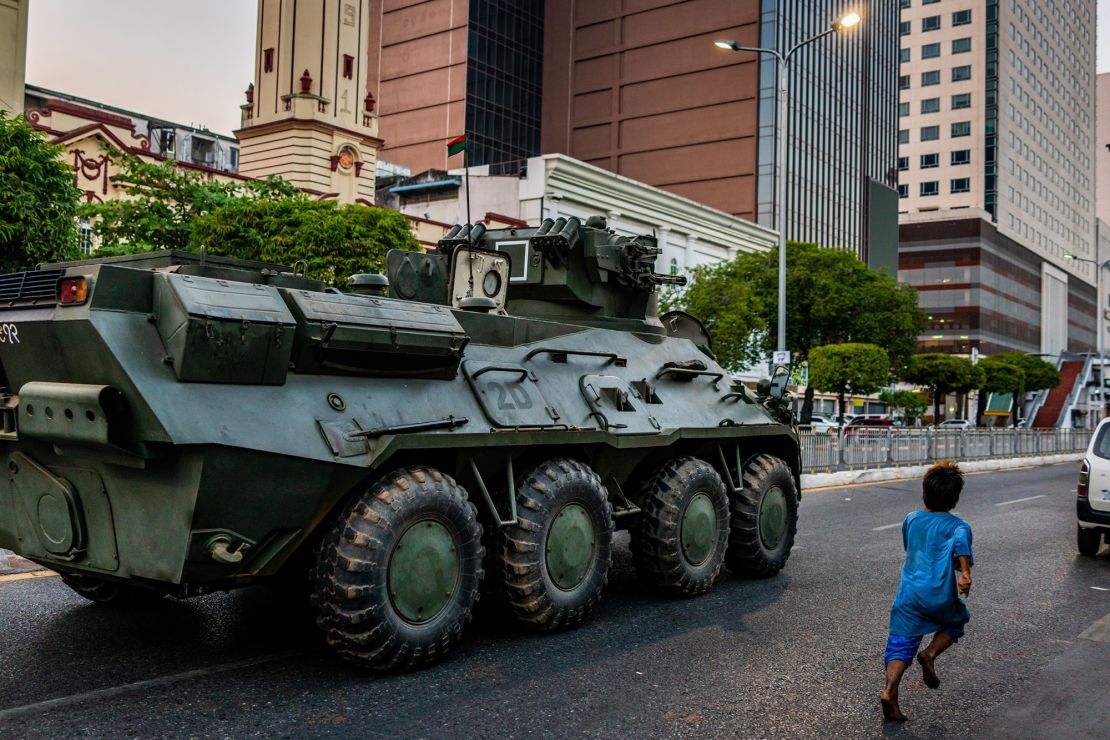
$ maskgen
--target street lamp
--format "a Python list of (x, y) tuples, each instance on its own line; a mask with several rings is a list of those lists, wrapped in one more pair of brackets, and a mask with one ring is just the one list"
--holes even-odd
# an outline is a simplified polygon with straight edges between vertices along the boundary
[(1070, 261), (1091, 263), (1096, 266), (1095, 284), (1096, 292), (1096, 348), (1099, 364), (1100, 402), (1105, 412), (1105, 400), (1101, 397), (1105, 390), (1104, 331), (1102, 324), (1105, 310), (1102, 304), (1101, 279), (1102, 270), (1110, 265), (1110, 259), (1100, 262), (1098, 258), (1098, 244), (1096, 236), (1096, 259), (1083, 258), (1069, 252), (1064, 253), (1064, 258)]
[(831, 24), (829, 28), (795, 45), (784, 54), (777, 49), (742, 46), (733, 41), (721, 40), (713, 42), (716, 47), (732, 51), (745, 51), (771, 55), (776, 59), (779, 82), (779, 110), (776, 130), (777, 142), (777, 209), (776, 218), (779, 236), (778, 299), (777, 350), (786, 351), (786, 223), (785, 202), (786, 192), (785, 161), (788, 90), (787, 83), (788, 65), (796, 52), (807, 45), (831, 34), (854, 27), (861, 21), (861, 15), (852, 11)]

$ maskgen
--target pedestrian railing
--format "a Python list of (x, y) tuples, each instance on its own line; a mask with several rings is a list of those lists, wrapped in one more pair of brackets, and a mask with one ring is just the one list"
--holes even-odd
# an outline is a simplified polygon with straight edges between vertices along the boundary
[(1083, 452), (1088, 446), (1093, 431), (1082, 429), (978, 429), (962, 430), (925, 428), (851, 428), (827, 431), (802, 430), (800, 434), (803, 471), (808, 473), (921, 464), (942, 460), (975, 460)]

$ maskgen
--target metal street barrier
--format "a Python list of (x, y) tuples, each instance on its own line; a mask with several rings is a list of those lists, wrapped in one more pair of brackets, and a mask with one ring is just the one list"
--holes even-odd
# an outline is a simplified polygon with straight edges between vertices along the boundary
[(1083, 429), (975, 429), (967, 430), (924, 428), (851, 428), (823, 431), (804, 430), (800, 432), (803, 472), (812, 473), (921, 464), (947, 459), (962, 461), (1084, 452), (1090, 442), (1092, 431)]

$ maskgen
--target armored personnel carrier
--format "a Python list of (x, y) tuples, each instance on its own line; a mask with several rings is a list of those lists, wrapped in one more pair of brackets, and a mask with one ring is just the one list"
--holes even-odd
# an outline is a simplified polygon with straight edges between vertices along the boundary
[(7, 394), (0, 398), (0, 440), (7, 470), (0, 496), (0, 545), (58, 572), (66, 584), (90, 601), (118, 605), (171, 595), (185, 597), (304, 573), (319, 626), (331, 646), (346, 659), (379, 669), (420, 667), (441, 657), (458, 641), (483, 591), (529, 629), (554, 630), (582, 623), (599, 601), (607, 578), (614, 529), (630, 529), (635, 564), (645, 584), (663, 593), (689, 597), (709, 590), (722, 568), (762, 577), (780, 571), (792, 548), (799, 501), (799, 448), (779, 373), (753, 391), (730, 381), (699, 321), (679, 311), (657, 316), (657, 286), (680, 280), (653, 272), (659, 249), (653, 236), (618, 236), (596, 217), (500, 231), (457, 225), (431, 253), (392, 251), (386, 275), (356, 275), (345, 293), (282, 267), (173, 251), (90, 260), (0, 276), (0, 361)]

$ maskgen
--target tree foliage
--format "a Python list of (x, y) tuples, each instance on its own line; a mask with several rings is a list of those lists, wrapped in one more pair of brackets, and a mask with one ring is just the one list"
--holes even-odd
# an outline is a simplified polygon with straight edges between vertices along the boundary
[(971, 389), (978, 378), (975, 368), (969, 359), (953, 355), (938, 353), (927, 353), (914, 356), (905, 374), (905, 380), (929, 390), (934, 402), (934, 425), (940, 422), (940, 409), (944, 396), (952, 392), (964, 392)]
[(905, 390), (898, 391), (885, 391), (879, 394), (879, 400), (890, 408), (892, 412), (899, 413), (903, 418), (912, 423), (922, 415), (929, 405), (928, 401), (920, 392)]
[(819, 390), (837, 393), (841, 420), (843, 418), (846, 393), (868, 394), (877, 390), (889, 380), (890, 370), (890, 358), (885, 350), (873, 344), (853, 343), (843, 343), (812, 348), (809, 353), (809, 384)]
[[(916, 349), (917, 338), (925, 325), (925, 317), (917, 307), (917, 295), (913, 288), (867, 266), (848, 251), (803, 243), (787, 244), (787, 345), (794, 353), (794, 363), (807, 362), (811, 348), (840, 343), (870, 343), (886, 348), (894, 371), (901, 371)], [(672, 297), (671, 304), (703, 319), (714, 341), (714, 348), (725, 366), (738, 371), (765, 358), (777, 345), (778, 257), (777, 251), (745, 253), (726, 263), (695, 267), (691, 286)], [(812, 407), (813, 390), (808, 388), (801, 418), (808, 420)]]
[(193, 229), (199, 217), (210, 214), (222, 206), (246, 199), (268, 199), (305, 198), (296, 187), (280, 179), (229, 181), (216, 180), (210, 173), (184, 167), (172, 160), (153, 163), (115, 149), (108, 151), (108, 157), (120, 168), (113, 181), (125, 184), (126, 197), (101, 203), (91, 203), (81, 206), (81, 214), (91, 221), (100, 254), (119, 254), (165, 249), (194, 249)]
[(1058, 370), (1054, 365), (1038, 357), (1019, 352), (995, 355), (994, 357), (1021, 369), (1024, 375), (1024, 385), (1023, 390), (1028, 391), (1054, 389), (1061, 383), (1061, 378)]
[(68, 260), (78, 258), (76, 218), (80, 194), (74, 184), (73, 170), (61, 158), (63, 147), (48, 144), (43, 135), (28, 124), (23, 117), (10, 118), (0, 110), (0, 271), (9, 272), (24, 270), (40, 262)]
[[(1012, 393), (1014, 401), (1012, 411), (1014, 424), (1017, 422), (1021, 404), (1020, 400), (1025, 391), (1057, 388), (1061, 381), (1059, 371), (1050, 363), (1040, 358), (1017, 352), (995, 355), (982, 359), (978, 365), (984, 370), (983, 390), (998, 393)], [(985, 394), (981, 399), (979, 412), (980, 418), (985, 410)]]
[(127, 198), (81, 208), (92, 221), (100, 243), (98, 254), (119, 254), (164, 249), (199, 250), (202, 245), (209, 253), (288, 265), (304, 259), (310, 277), (340, 283), (353, 273), (384, 271), (386, 253), (390, 248), (415, 249), (420, 248), (405, 217), (394, 211), (354, 205), (339, 205), (333, 201), (311, 201), (298, 188), (278, 178), (226, 182), (213, 179), (208, 173), (183, 167), (171, 161), (152, 163), (118, 151), (109, 153), (122, 169), (116, 179), (127, 184)]
[(289, 265), (300, 259), (307, 263), (309, 276), (329, 282), (341, 282), (354, 273), (385, 272), (385, 255), (390, 248), (417, 250), (419, 246), (403, 214), (391, 210), (354, 205), (338, 205), (331, 201), (310, 201), (290, 198), (281, 200), (243, 199), (226, 204), (197, 220), (193, 230), (193, 245), (204, 244), (210, 253)]

